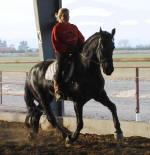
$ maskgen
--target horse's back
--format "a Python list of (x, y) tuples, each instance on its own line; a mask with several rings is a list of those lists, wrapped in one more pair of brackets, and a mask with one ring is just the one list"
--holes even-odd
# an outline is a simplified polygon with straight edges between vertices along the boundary
[(47, 70), (47, 69), (51, 63), (52, 65), (52, 63), (56, 61), (54, 59), (50, 59), (52, 60), (42, 61), (39, 63), (33, 66), (29, 72), (27, 77), (26, 80), (25, 84), (25, 88), (28, 87), (28, 89), (36, 91), (40, 89), (40, 88), (47, 87), (47, 85), (48, 81), (45, 78), (45, 74)]
[(53, 59), (52, 60), (42, 61), (39, 63), (33, 66), (29, 72), (28, 77), (29, 79), (33, 79), (31, 78), (35, 77), (39, 79), (40, 77), (40, 79), (45, 77), (42, 77), (46, 75), (45, 74), (47, 70), (47, 69), (51, 63), (52, 65), (52, 63), (56, 61)]

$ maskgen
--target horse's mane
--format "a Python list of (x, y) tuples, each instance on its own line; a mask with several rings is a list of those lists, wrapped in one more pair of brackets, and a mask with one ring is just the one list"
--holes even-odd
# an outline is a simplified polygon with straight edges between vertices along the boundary
[(92, 40), (96, 37), (101, 35), (99, 34), (101, 33), (97, 32), (95, 33), (86, 40), (85, 44), (89, 42), (91, 42), (91, 40)]
[[(101, 36), (100, 32), (97, 32), (95, 33), (86, 40), (83, 46), (83, 52), (85, 48), (86, 50), (90, 47), (89, 46), (93, 45), (94, 47), (97, 42), (95, 41), (99, 39), (98, 38), (102, 37)], [(107, 41), (110, 37), (111, 39), (111, 34), (109, 32), (105, 31), (101, 32), (103, 33), (103, 38), (102, 36), (103, 40)]]
[(96, 33), (89, 37), (85, 42), (83, 47), (84, 49), (88, 48), (93, 41), (94, 40), (98, 38), (99, 36), (100, 38), (100, 34), (101, 33), (97, 32)]

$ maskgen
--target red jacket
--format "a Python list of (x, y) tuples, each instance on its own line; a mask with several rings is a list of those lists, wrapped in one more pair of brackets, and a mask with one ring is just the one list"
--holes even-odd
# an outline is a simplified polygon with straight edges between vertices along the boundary
[(69, 47), (72, 46), (76, 46), (79, 41), (82, 45), (84, 42), (84, 38), (80, 31), (78, 30), (77, 26), (74, 25), (69, 23), (58, 23), (53, 27), (52, 34), (51, 40), (52, 38), (52, 43), (54, 50), (56, 54), (66, 52)]

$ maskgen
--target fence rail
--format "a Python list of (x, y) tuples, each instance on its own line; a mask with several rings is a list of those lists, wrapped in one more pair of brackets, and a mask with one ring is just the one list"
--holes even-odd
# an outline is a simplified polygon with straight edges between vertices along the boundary
[[(139, 97), (139, 69), (142, 68), (142, 69), (145, 68), (150, 68), (150, 66), (115, 66), (115, 68), (124, 69), (131, 68), (135, 69), (135, 74), (136, 90), (136, 121), (140, 121), (140, 114)], [(23, 82), (4, 82), (2, 76), (4, 75), (1, 73), (6, 72), (17, 72), (22, 73), (26, 75), (27, 75), (27, 72), (26, 71), (4, 70), (0, 70), (0, 105), (2, 105), (2, 96), (4, 95), (19, 96), (23, 96), (23, 94), (21, 93), (4, 93), (2, 89), (2, 85), (5, 84), (21, 85), (25, 85), (24, 84)], [(150, 58), (116, 58), (115, 57), (114, 62), (150, 62)], [(18, 63), (16, 64), (27, 63), (37, 63), (40, 61), (0, 61), (0, 64), (14, 64)], [(13, 106), (5, 105), (3, 106), (16, 107), (22, 107), (20, 106)]]
[[(150, 58), (114, 58), (114, 60), (113, 58), (114, 62), (150, 62)], [(27, 63), (37, 63), (41, 61), (36, 60), (38, 61), (34, 60), (36, 61), (21, 61), (17, 60), (15, 61), (0, 61), (0, 64), (14, 64), (18, 63), (16, 64)]]
[(150, 62), (150, 58), (114, 58), (114, 60), (113, 58), (114, 62)]
[(15, 61), (0, 61), (0, 64), (15, 64), (28, 63), (37, 63), (41, 61), (21, 61), (17, 60)]

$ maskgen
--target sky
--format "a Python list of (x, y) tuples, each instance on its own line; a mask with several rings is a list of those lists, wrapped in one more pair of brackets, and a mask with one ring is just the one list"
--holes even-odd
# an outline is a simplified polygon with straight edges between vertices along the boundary
[[(86, 39), (92, 35), (93, 33), (98, 32), (100, 27), (104, 30), (111, 32), (112, 28), (116, 28), (115, 43), (118, 44), (119, 40), (129, 40), (129, 45), (133, 46), (141, 44), (144, 45), (150, 44), (150, 0), (62, 0), (62, 7), (67, 7), (70, 11), (70, 22), (78, 26), (79, 29), (85, 37)], [(18, 46), (19, 42), (23, 40), (28, 41), (29, 46), (33, 48), (37, 48), (38, 46), (35, 19), (33, 4), (33, 0), (0, 0), (0, 39), (5, 40), (10, 44), (15, 44), (15, 46)]]

